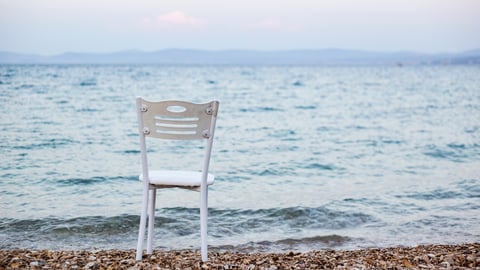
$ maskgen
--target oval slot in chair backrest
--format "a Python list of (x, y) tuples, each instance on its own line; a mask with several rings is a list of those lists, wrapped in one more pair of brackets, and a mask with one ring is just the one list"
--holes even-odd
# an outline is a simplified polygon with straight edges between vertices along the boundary
[(142, 117), (143, 123), (143, 134), (146, 136), (164, 139), (182, 140), (203, 139), (209, 139), (211, 132), (211, 126), (212, 120), (217, 114), (219, 101), (212, 101), (208, 103), (198, 104), (182, 101), (169, 101), (153, 102), (138, 98), (137, 105)]

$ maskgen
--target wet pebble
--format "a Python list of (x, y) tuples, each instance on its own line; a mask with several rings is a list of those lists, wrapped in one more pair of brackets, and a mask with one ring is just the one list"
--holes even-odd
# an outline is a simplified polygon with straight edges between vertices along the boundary
[(199, 252), (186, 250), (174, 251), (156, 251), (151, 255), (144, 255), (143, 261), (135, 261), (135, 250), (52, 251), (44, 250), (0, 250), (0, 269), (126, 269), (130, 270), (151, 269), (188, 269), (192, 270), (207, 269), (243, 270), (248, 269), (252, 270), (303, 269), (457, 269), (474, 269), (480, 267), (480, 242), (462, 245), (433, 245), (413, 247), (398, 247), (379, 249), (347, 250), (342, 251), (330, 250), (311, 251), (304, 253), (293, 252), (283, 253), (238, 253), (229, 251), (221, 252), (210, 252), (208, 262), (201, 262)]

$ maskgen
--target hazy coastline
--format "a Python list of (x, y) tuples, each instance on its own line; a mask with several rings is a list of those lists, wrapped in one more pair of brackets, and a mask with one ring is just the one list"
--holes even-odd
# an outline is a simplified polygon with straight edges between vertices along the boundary
[(480, 65), (480, 49), (471, 50), (457, 53), (422, 53), (406, 51), (392, 52), (384, 52), (353, 50), (331, 49), (288, 50), (278, 51), (244, 50), (207, 50), (185, 49), (166, 49), (154, 51), (130, 50), (108, 53), (96, 53), (68, 52), (52, 55), (41, 55), (0, 51), (0, 64), (151, 64), (174, 65), (343, 65), (395, 65), (399, 66), (408, 65)]

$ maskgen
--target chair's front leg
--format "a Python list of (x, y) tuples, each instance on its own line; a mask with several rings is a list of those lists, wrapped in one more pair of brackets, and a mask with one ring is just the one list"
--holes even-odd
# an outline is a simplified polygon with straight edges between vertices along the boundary
[(202, 185), (200, 195), (201, 196), (200, 201), (200, 221), (201, 243), (201, 253), (202, 261), (205, 261), (204, 262), (208, 260), (208, 255), (207, 234), (207, 230), (208, 208), (208, 190), (206, 186), (207, 185)]
[(140, 221), (138, 239), (136, 256), (136, 260), (142, 260), (143, 245), (144, 243), (146, 224), (148, 204), (148, 187), (145, 187), (143, 191), (142, 205)]
[(148, 229), (147, 244), (147, 254), (152, 254), (153, 250), (154, 227), (155, 217), (156, 197), (156, 190), (154, 187), (151, 191), (150, 201)]

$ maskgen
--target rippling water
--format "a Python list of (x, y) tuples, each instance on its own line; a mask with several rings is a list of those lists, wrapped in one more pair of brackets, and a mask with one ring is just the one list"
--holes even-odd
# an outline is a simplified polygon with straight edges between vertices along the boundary
[[(52, 249), (135, 248), (140, 211), (141, 185), (137, 179), (140, 166), (134, 99), (138, 94), (152, 100), (181, 99), (204, 102), (216, 97), (221, 102), (211, 168), (218, 180), (210, 189), (209, 245), (216, 248), (255, 251), (309, 250), (314, 249), (375, 247), (432, 243), (480, 242), (480, 67), (346, 67), (174, 66), (2, 65), (0, 72), (0, 248), (48, 248)], [(156, 225), (156, 246), (165, 249), (194, 248), (199, 247), (198, 193), (179, 190), (159, 191)], [(158, 151), (161, 161), (183, 162), (194, 168), (196, 159), (187, 156), (188, 149), (176, 141), (165, 144), (166, 153)]]

